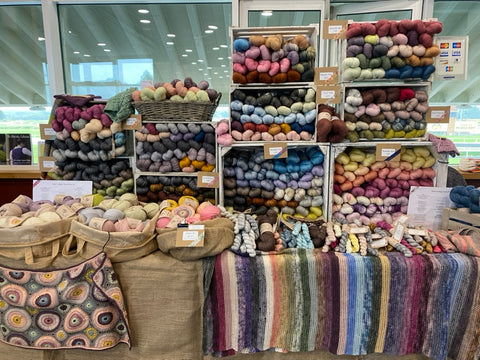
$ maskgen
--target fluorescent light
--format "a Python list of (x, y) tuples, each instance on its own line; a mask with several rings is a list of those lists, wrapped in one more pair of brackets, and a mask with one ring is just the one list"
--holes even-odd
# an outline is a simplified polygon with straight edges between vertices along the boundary
[(39, 41), (45, 41), (45, 38), (44, 37), (40, 37), (40, 36), (36, 39)]
[(185, 49), (185, 52), (191, 52), (194, 50), (189, 49)]
[(197, 62), (193, 62), (190, 64), (195, 65), (197, 64)]
[(219, 57), (216, 59), (220, 60), (224, 60), (224, 58), (223, 57)]
[(226, 65), (225, 64), (221, 64), (221, 67), (226, 67)]
[(169, 41), (165, 43), (168, 45), (174, 45), (174, 42)]
[(82, 55), (85, 57), (91, 57), (91, 55), (87, 54)]
[(216, 50), (214, 51), (221, 49), (218, 47), (213, 47), (212, 50)]
[(271, 13), (273, 12), (269, 10), (265, 10), (263, 11), (262, 11), (261, 15), (264, 16), (270, 16), (274, 15)]
[(144, 14), (150, 13), (149, 12), (149, 10), (145, 9), (138, 9), (138, 12)]
[(213, 33), (213, 30), (205, 30), (204, 32), (207, 34)]
[(187, 54), (183, 54), (180, 56), (184, 57), (188, 57), (188, 55)]
[(197, 61), (201, 63), (205, 60), (202, 59), (197, 60)]
[(77, 51), (74, 51), (73, 54), (79, 54), (81, 52)]
[(208, 25), (208, 28), (214, 30), (218, 29), (218, 27), (213, 25)]
[(104, 43), (97, 43), (97, 46), (101, 46), (102, 47), (107, 45)]
[(167, 34), (167, 37), (173, 38), (177, 36), (176, 35), (171, 33), (172, 34)]
[(111, 50), (109, 49), (104, 49), (104, 52), (111, 52)]
[(228, 48), (228, 45), (222, 44), (219, 46), (222, 48)]
[(140, 22), (143, 23), (147, 24), (151, 23), (151, 21), (146, 19), (141, 19)]

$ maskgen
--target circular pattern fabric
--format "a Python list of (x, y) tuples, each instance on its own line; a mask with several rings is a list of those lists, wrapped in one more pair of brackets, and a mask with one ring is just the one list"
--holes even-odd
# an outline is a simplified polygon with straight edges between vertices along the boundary
[(106, 349), (125, 342), (130, 348), (130, 334), (122, 292), (116, 275), (110, 262), (105, 253), (101, 252), (92, 258), (70, 268), (46, 272), (10, 269), (0, 266), (0, 341), (26, 348), (67, 348)]

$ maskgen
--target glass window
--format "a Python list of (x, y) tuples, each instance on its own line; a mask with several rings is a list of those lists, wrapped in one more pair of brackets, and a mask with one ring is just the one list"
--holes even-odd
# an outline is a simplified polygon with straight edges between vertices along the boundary
[[(476, 55), (480, 50), (480, 44), (477, 40), (477, 35), (480, 31), (480, 24), (478, 16), (480, 12), (480, 1), (435, 1), (433, 15), (444, 24), (441, 36), (469, 36), (468, 63), (467, 80), (446, 80), (433, 82), (430, 100), (430, 105), (444, 105), (451, 106), (450, 124), (429, 124), (428, 131), (436, 135), (448, 137), (454, 142), (462, 157), (469, 157), (480, 158), (480, 93), (478, 89), (478, 79), (480, 75), (480, 71), (476, 65)], [(450, 158), (450, 163), (459, 164), (459, 157)]]
[[(0, 10), (0, 42), (2, 51), (0, 51), (0, 101), (0, 133), (5, 134), (31, 134), (32, 151), (34, 156), (33, 161), (38, 163), (38, 143), (40, 139), (39, 123), (47, 123), (50, 113), (50, 108), (46, 105), (51, 104), (51, 96), (49, 92), (46, 62), (46, 55), (41, 6), (29, 5), (1, 5)], [(0, 163), (4, 163), (3, 159), (4, 143), (0, 147)], [(2, 142), (8, 137), (0, 136)]]
[(194, 81), (207, 80), (212, 87), (223, 94), (220, 105), (215, 115), (215, 120), (228, 116), (228, 96), (230, 80), (230, 43), (228, 30), (231, 22), (231, 3), (186, 3), (184, 4), (68, 4), (58, 6), (61, 41), (65, 73), (66, 92), (73, 95), (94, 94), (106, 99), (130, 87), (140, 88), (142, 81), (161, 82), (170, 81), (176, 78), (183, 79), (189, 75)]

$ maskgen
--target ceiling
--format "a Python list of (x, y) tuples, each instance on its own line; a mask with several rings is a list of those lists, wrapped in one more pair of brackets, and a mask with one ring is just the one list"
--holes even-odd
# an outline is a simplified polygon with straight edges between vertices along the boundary
[[(121, 3), (117, 5), (85, 4), (67, 4), (58, 6), (58, 13), (67, 92), (74, 94), (92, 93), (107, 98), (129, 86), (139, 86), (141, 76), (154, 82), (167, 81), (190, 76), (196, 81), (207, 79), (213, 87), (228, 95), (230, 78), (230, 47), (229, 26), (231, 22), (231, 3), (212, 3), (166, 4), (131, 4)], [(30, 105), (51, 103), (52, 95), (48, 91), (45, 49), (42, 14), (39, 6), (6, 6), (0, 6), (0, 45), (2, 49), (0, 53), (0, 105)], [(474, 38), (480, 31), (480, 1), (445, 2), (436, 1), (434, 14), (445, 26), (441, 35), (470, 35), (469, 58), (476, 59), (480, 53), (480, 43)], [(433, 84), (431, 102), (447, 104), (480, 104), (480, 70), (471, 60), (466, 81), (438, 81)], [(261, 26), (304, 25), (317, 21), (319, 14), (314, 12), (289, 11), (274, 14), (269, 20), (253, 14), (251, 21)], [(146, 9), (149, 13), (139, 13), (139, 9)], [(228, 102), (228, 96), (223, 96), (223, 103)], [(148, 19), (151, 23), (143, 23), (139, 21)]]

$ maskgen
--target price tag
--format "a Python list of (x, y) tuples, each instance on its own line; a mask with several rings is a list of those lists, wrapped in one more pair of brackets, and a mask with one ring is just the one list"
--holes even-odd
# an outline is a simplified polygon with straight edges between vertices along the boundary
[(336, 85), (332, 86), (317, 86), (316, 97), (316, 102), (319, 104), (336, 104), (340, 103), (340, 86)]
[(130, 130), (140, 130), (142, 127), (142, 119), (141, 114), (131, 114), (128, 118), (123, 121), (123, 129)]
[(377, 144), (376, 149), (376, 160), (379, 161), (398, 161), (400, 160), (401, 150), (401, 144), (397, 143), (384, 143), (380, 144)]
[(43, 140), (54, 140), (56, 137), (56, 133), (54, 129), (52, 128), (50, 124), (41, 124), (39, 125), (40, 131), (40, 138)]
[(204, 245), (205, 232), (204, 225), (191, 224), (186, 228), (177, 228), (176, 244), (174, 245), (177, 247), (203, 247)]
[(288, 156), (287, 142), (276, 142), (274, 143), (266, 143), (264, 146), (264, 158), (267, 159), (272, 159), (287, 158)]
[(348, 24), (348, 20), (326, 20), (324, 21), (323, 30), (323, 39), (345, 39), (346, 37), (346, 33)]
[(55, 158), (51, 157), (39, 157), (39, 170), (42, 172), (48, 172), (54, 170), (56, 166), (55, 163)]
[(319, 67), (315, 68), (315, 79), (314, 81), (316, 85), (334, 85), (338, 84), (338, 67)]
[(76, 212), (71, 208), (67, 205), (60, 205), (56, 210), (56, 211), (60, 216), (63, 219), (75, 216)]
[(214, 172), (198, 172), (197, 179), (197, 185), (198, 187), (209, 188), (218, 188), (219, 186), (219, 177), (218, 173)]
[(432, 106), (427, 109), (426, 118), (426, 122), (429, 123), (449, 123), (450, 119), (450, 106)]

